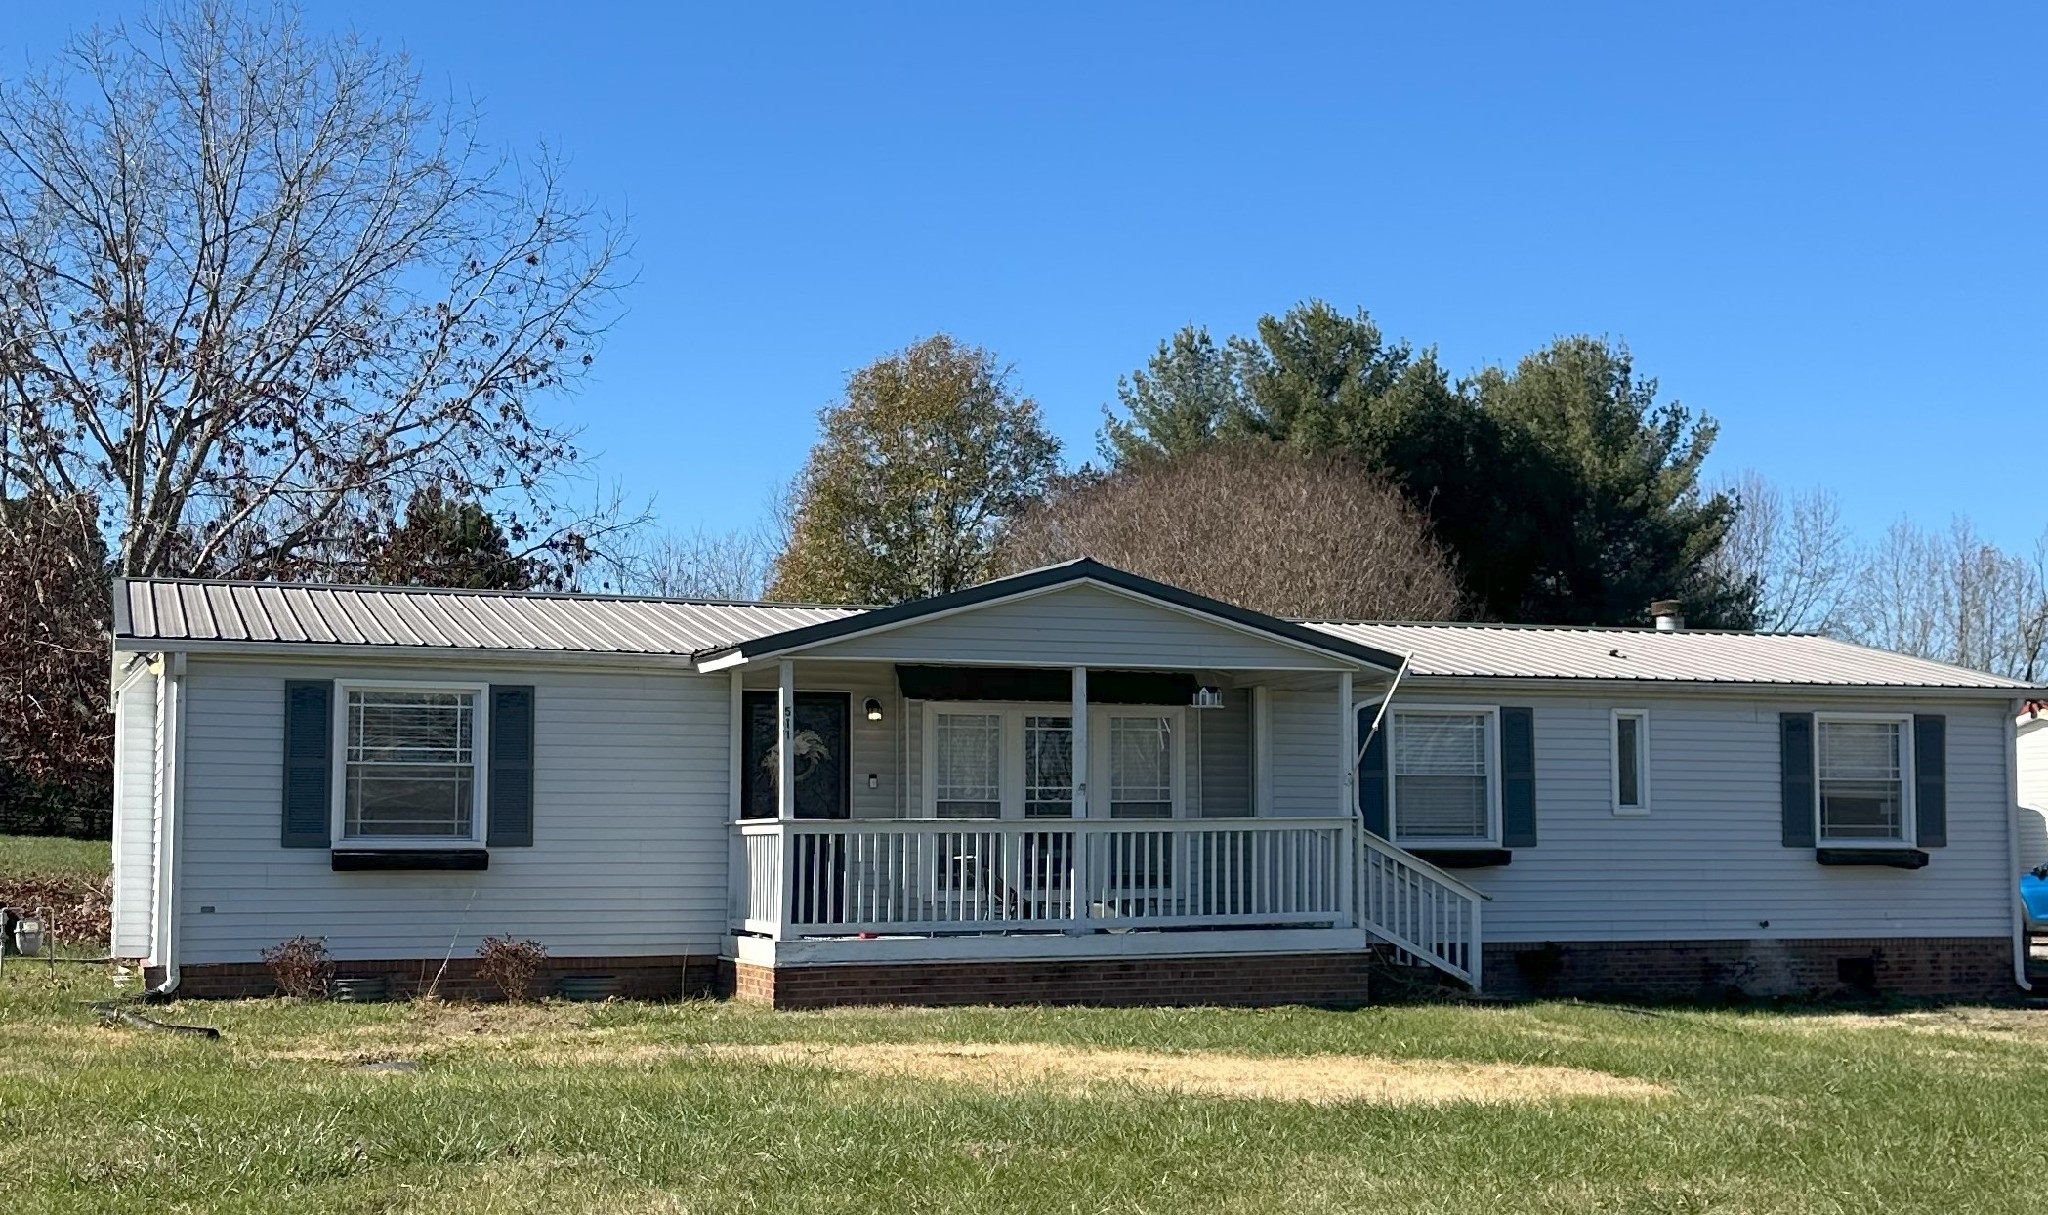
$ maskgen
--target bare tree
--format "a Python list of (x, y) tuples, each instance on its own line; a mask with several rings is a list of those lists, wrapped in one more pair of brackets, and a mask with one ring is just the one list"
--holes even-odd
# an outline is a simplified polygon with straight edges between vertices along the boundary
[(1354, 460), (1336, 456), (1303, 457), (1264, 443), (1246, 442), (1210, 447), (1168, 460), (1141, 461), (1115, 473), (1073, 480), (1016, 520), (998, 551), (998, 564), (1006, 573), (1083, 556), (1255, 610), (1298, 618), (1451, 619), (1460, 607), (1459, 584), (1444, 549), (1429, 534), (1427, 520), (1394, 489)]
[(1944, 533), (1920, 528), (1905, 520), (1893, 524), (1872, 549), (1858, 579), (1847, 619), (1847, 633), (1867, 644), (1997, 673), (2033, 679), (2042, 673), (2048, 648), (2048, 534), (2044, 534), (2030, 558), (2005, 552), (1977, 533), (1969, 519), (1957, 516)]
[(752, 600), (762, 596), (775, 549), (760, 529), (739, 529), (727, 532), (699, 530), (684, 535), (670, 534), (657, 538), (632, 560), (625, 584), (633, 592), (665, 597)]
[(618, 232), (563, 195), (551, 159), (505, 160), (480, 146), (474, 117), (430, 100), (409, 62), (360, 39), (311, 37), (289, 7), (242, 10), (228, 0), (194, 0), (158, 19), (81, 35), (49, 71), (0, 84), (0, 497), (97, 498), (123, 573), (194, 572), (264, 576), (313, 568), (385, 531), (413, 490), (434, 483), (466, 500), (489, 501), (515, 542), (556, 531), (559, 478), (578, 461), (573, 432), (538, 420), (532, 400), (579, 378), (612, 305)]
[(1843, 628), (1845, 611), (1860, 570), (1858, 548), (1842, 517), (1839, 498), (1824, 488), (1787, 494), (1754, 471), (1746, 471), (1718, 489), (1734, 498), (1739, 507), (1721, 547), (1720, 560), (1732, 578), (1750, 580), (1758, 589), (1758, 628), (1774, 631), (1835, 632)]

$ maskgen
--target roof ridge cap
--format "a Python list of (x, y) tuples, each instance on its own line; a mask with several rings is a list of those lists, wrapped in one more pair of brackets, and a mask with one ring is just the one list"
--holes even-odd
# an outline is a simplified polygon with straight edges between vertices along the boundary
[(653, 595), (629, 592), (606, 592), (447, 587), (404, 584), (380, 584), (208, 578), (173, 576), (122, 576), (116, 580), (128, 584), (238, 588), (242, 587), (380, 594), (430, 594), (513, 599), (548, 599), (597, 602), (629, 602), (708, 607), (780, 608), (846, 611), (854, 614), (877, 610), (877, 606), (777, 600), (747, 600)]

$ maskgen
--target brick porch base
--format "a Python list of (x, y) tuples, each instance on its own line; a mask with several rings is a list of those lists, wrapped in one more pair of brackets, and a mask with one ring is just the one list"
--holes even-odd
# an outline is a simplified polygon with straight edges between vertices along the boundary
[(1703, 999), (1791, 997), (1830, 998), (1877, 995), (1966, 1000), (2002, 999), (2015, 995), (2011, 941), (2003, 937), (1927, 938), (1514, 943), (1490, 943), (1485, 946), (1484, 975), (1486, 994), (1514, 997), (1579, 996), (1645, 999)]
[[(579, 975), (611, 975), (620, 979), (620, 995), (637, 999), (667, 999), (714, 994), (718, 989), (719, 959), (712, 955), (548, 958), (532, 982), (532, 995), (549, 995), (557, 978)], [(182, 966), (178, 996), (193, 998), (234, 998), (271, 996), (278, 991), (268, 968), (260, 963), (215, 963)], [(335, 978), (388, 978), (393, 999), (424, 993), (442, 966), (441, 958), (335, 962)], [(479, 975), (477, 958), (450, 959), (438, 987), (439, 994), (452, 999), (500, 999), (497, 987)], [(162, 981), (161, 968), (149, 967), (145, 979), (152, 987)]]
[(1367, 1003), (1369, 954), (1361, 952), (1104, 960), (838, 964), (776, 967), (732, 961), (728, 989), (741, 999), (766, 1003), (777, 1009), (809, 1009), (848, 1005), (895, 1004), (934, 1006), (968, 1004), (1129, 1006), (1136, 1005), (1223, 1005), (1252, 1006), (1294, 1004), (1353, 1007)]

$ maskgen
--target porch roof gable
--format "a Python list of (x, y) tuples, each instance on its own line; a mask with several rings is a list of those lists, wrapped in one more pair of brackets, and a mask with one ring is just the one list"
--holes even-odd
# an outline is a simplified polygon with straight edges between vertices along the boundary
[(896, 629), (933, 619), (1041, 595), (1065, 588), (1093, 585), (1217, 623), (1299, 651), (1392, 673), (1401, 665), (1402, 655), (1350, 639), (1334, 636), (1285, 619), (1239, 607), (1084, 558), (993, 580), (954, 592), (810, 624), (703, 651), (693, 656), (700, 671), (722, 669), (769, 657), (781, 657)]

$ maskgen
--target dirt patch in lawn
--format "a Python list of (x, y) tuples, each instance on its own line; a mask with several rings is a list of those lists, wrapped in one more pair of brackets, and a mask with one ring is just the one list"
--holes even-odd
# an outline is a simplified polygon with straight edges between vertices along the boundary
[(1175, 1053), (1085, 1049), (1039, 1044), (959, 1044), (939, 1043), (831, 1045), (789, 1043), (764, 1045), (715, 1045), (698, 1048), (710, 1057), (799, 1064), (870, 1075), (903, 1076), (1001, 1088), (1040, 1084), (1082, 1087), (1103, 1082), (1207, 1096), (1282, 1100), (1321, 1104), (1360, 1102), (1396, 1105), (1527, 1104), (1568, 1097), (1647, 1098), (1669, 1094), (1664, 1086), (1597, 1071), (1565, 1067), (1348, 1056), (1259, 1057), (1217, 1053)]

